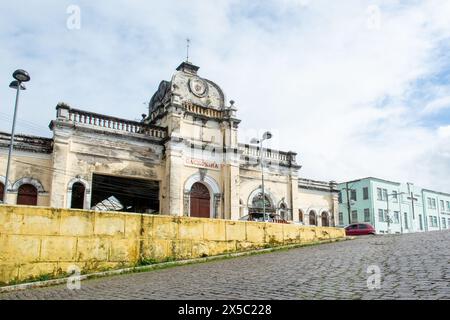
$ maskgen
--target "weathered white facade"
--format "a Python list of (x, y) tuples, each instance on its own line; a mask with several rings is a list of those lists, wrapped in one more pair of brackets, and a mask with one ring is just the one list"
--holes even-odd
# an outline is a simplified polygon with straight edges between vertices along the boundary
[[(56, 118), (50, 125), (54, 139), (20, 136), (16, 140), (7, 197), (7, 203), (25, 203), (61, 207), (90, 208), (111, 195), (117, 198), (124, 206), (123, 210), (144, 212), (231, 219), (238, 219), (242, 216), (260, 211), (264, 203), (267, 213), (277, 213), (288, 219), (318, 225), (336, 225), (338, 208), (336, 184), (299, 178), (300, 165), (296, 163), (296, 153), (266, 149), (261, 150), (256, 146), (239, 143), (237, 134), (240, 121), (237, 117), (234, 102), (226, 103), (222, 89), (211, 81), (197, 76), (198, 67), (183, 61), (169, 82), (163, 80), (149, 103), (149, 112), (140, 123), (76, 109), (62, 103), (58, 104)], [(0, 134), (0, 171), (5, 172), (8, 141), (8, 134)], [(261, 185), (260, 152), (263, 152), (266, 197), (262, 198)], [(36, 187), (36, 200), (33, 192)]]

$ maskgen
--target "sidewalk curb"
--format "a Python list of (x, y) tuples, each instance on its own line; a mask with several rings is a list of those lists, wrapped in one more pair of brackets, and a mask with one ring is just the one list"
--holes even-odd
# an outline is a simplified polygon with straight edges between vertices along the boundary
[(106, 271), (86, 274), (82, 275), (49, 280), (32, 282), (8, 286), (0, 287), (0, 293), (24, 290), (34, 288), (46, 287), (68, 283), (69, 281), (80, 280), (80, 281), (95, 278), (105, 277), (115, 275), (150, 271), (163, 268), (200, 263), (231, 258), (247, 256), (272, 252), (303, 247), (349, 240), (353, 240), (355, 237), (345, 237), (343, 238), (333, 239), (318, 241), (319, 242), (294, 244), (254, 250), (225, 254), (207, 257), (182, 260), (158, 263), (154, 264)]

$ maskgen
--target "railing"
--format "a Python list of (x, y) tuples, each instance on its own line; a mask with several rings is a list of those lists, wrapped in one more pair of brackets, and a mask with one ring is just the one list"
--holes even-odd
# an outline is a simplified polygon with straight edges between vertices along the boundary
[(223, 117), (223, 113), (222, 111), (210, 108), (206, 108), (198, 105), (196, 105), (190, 102), (183, 102), (183, 106), (185, 107), (186, 111), (212, 118), (221, 118)]
[[(73, 122), (102, 128), (116, 130), (131, 133), (148, 135), (157, 138), (166, 138), (166, 129), (160, 127), (148, 125), (140, 122), (118, 118), (86, 111), (66, 107), (65, 109), (68, 110), (67, 119)], [(62, 113), (58, 113), (59, 117)]]
[(299, 178), (298, 181), (298, 186), (299, 188), (308, 189), (312, 189), (330, 191), (331, 189), (335, 189), (336, 185), (334, 181), (327, 182), (323, 181), (313, 180), (309, 179)]
[[(294, 161), (295, 159), (295, 154), (293, 153), (269, 149), (263, 149), (263, 157), (267, 159), (272, 159), (276, 161)], [(259, 147), (253, 146), (246, 144), (240, 144), (239, 149), (244, 157), (254, 157), (259, 158), (261, 155), (261, 151)]]

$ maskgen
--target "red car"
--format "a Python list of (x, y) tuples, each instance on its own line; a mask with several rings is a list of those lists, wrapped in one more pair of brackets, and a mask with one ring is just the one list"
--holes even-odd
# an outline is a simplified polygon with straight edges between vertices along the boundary
[(375, 235), (376, 232), (373, 226), (367, 223), (357, 223), (349, 225), (345, 227), (346, 235), (348, 236), (367, 235)]

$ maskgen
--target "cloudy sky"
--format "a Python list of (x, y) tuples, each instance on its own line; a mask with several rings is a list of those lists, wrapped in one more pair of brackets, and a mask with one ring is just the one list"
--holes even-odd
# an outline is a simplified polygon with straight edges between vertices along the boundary
[[(174, 70), (185, 57), (185, 38), (191, 38), (190, 60), (201, 68), (198, 74), (219, 84), (225, 92), (227, 100), (234, 99), (242, 120), (240, 139), (244, 143), (257, 133), (269, 129), (275, 134), (271, 147), (298, 152), (298, 162), (303, 165), (302, 177), (337, 181), (372, 176), (403, 182), (409, 182), (450, 193), (450, 0), (411, 1), (315, 0), (239, 1), (129, 1), (92, 0), (88, 1), (65, 0), (43, 1), (17, 0), (0, 2), (0, 131), (10, 131), (15, 91), (8, 88), (12, 72), (19, 67), (29, 71), (32, 78), (21, 98), (17, 132), (51, 137), (47, 124), (54, 118), (56, 103), (63, 101), (74, 107), (136, 120), (146, 111), (146, 104), (162, 79), (169, 80)], [(78, 28), (73, 9), (79, 7), (81, 20)]]

